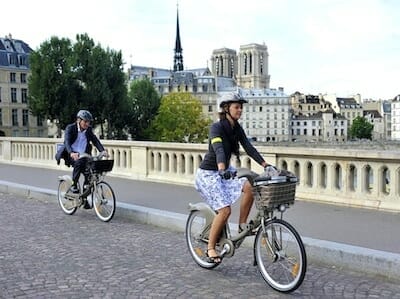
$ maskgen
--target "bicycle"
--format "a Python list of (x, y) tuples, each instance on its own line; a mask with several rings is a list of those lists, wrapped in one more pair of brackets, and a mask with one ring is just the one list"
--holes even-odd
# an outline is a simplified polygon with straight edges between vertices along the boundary
[(116, 201), (114, 192), (110, 185), (104, 181), (105, 174), (113, 169), (114, 160), (101, 160), (105, 155), (101, 153), (97, 156), (93, 157), (87, 154), (81, 154), (79, 158), (85, 158), (89, 160), (86, 165), (85, 174), (88, 178), (89, 185), (83, 188), (78, 182), (77, 186), (80, 193), (75, 193), (71, 192), (72, 180), (71, 176), (65, 175), (58, 177), (59, 182), (58, 189), (58, 201), (63, 212), (69, 215), (73, 215), (77, 210), (80, 207), (84, 206), (86, 201), (90, 208), (94, 208), (96, 214), (99, 219), (105, 222), (109, 221), (114, 217), (116, 206)]
[[(283, 219), (283, 214), (288, 207), (294, 203), (296, 185), (298, 180), (294, 175), (285, 171), (281, 172), (286, 174), (271, 178), (261, 176), (249, 170), (238, 168), (237, 177), (247, 177), (253, 188), (254, 201), (257, 209), (255, 217), (248, 223), (246, 228), (235, 236), (231, 235), (228, 222), (223, 229), (216, 247), (220, 252), (221, 258), (233, 256), (246, 237), (255, 235), (253, 247), (254, 266), (257, 266), (263, 278), (269, 286), (278, 291), (286, 293), (296, 290), (302, 283), (306, 274), (307, 261), (305, 247), (299, 234), (292, 225)], [(213, 263), (206, 255), (209, 234), (212, 222), (217, 213), (210, 206), (203, 202), (194, 204), (190, 203), (189, 208), (190, 212), (186, 223), (185, 236), (187, 245), (190, 253), (195, 262), (202, 268), (211, 269), (216, 267), (221, 263)], [(280, 213), (280, 218), (275, 217), (274, 212)]]

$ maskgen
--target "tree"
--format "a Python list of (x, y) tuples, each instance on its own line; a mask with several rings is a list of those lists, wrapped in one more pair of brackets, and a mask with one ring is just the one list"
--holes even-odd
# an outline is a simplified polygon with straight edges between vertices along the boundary
[(349, 134), (351, 138), (366, 139), (372, 139), (372, 133), (374, 126), (370, 123), (368, 121), (365, 117), (361, 117), (359, 116), (354, 119), (352, 124), (349, 130)]
[(157, 114), (149, 129), (152, 140), (167, 142), (198, 143), (204, 142), (206, 140), (208, 133), (208, 126), (212, 123), (210, 119), (203, 117), (201, 102), (189, 93), (171, 93), (161, 99), (161, 104)]
[(132, 139), (139, 140), (149, 139), (148, 138), (146, 131), (150, 125), (156, 114), (160, 105), (160, 97), (154, 87), (152, 83), (147, 78), (142, 80), (136, 80), (131, 83), (128, 95), (129, 100), (131, 108), (131, 117), (129, 123), (129, 132), (131, 135)]
[(82, 87), (76, 79), (73, 71), (74, 67), (72, 53), (72, 45), (70, 40), (64, 38), (52, 37), (49, 41), (45, 41), (41, 46), (39, 51), (33, 51), (30, 56), (30, 63), (31, 75), (28, 82), (29, 94), (29, 107), (33, 115), (46, 119), (55, 120), (59, 128), (64, 128), (71, 120), (72, 115), (77, 111), (80, 95), (82, 92)]
[(126, 139), (127, 135), (127, 126), (126, 122), (129, 117), (129, 112), (127, 98), (127, 89), (125, 83), (125, 75), (123, 71), (123, 66), (122, 55), (120, 51), (117, 52), (109, 49), (104, 50), (100, 44), (95, 45), (94, 41), (86, 34), (77, 35), (77, 41), (74, 46), (74, 52), (77, 72), (77, 76), (85, 85), (82, 97), (82, 103), (88, 110), (92, 111), (96, 121), (101, 127), (101, 135), (105, 136), (109, 139)]
[(54, 37), (41, 45), (38, 51), (31, 53), (31, 76), (29, 82), (29, 106), (33, 115), (41, 116), (56, 122), (59, 130), (75, 119), (76, 112), (80, 109), (89, 109), (95, 117), (94, 125), (99, 124), (101, 127), (102, 135), (111, 138), (126, 138), (126, 121), (128, 117), (127, 100), (127, 91), (123, 69), (122, 54), (108, 49), (104, 50), (100, 44), (95, 45), (94, 41), (86, 34), (81, 34), (76, 36), (76, 43), (72, 45), (71, 40)]

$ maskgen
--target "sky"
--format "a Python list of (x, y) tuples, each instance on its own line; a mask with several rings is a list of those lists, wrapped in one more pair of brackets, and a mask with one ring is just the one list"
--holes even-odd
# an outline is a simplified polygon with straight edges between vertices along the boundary
[(126, 68), (131, 65), (172, 69), (176, 34), (177, 3), (179, 11), (180, 34), (183, 51), (184, 69), (211, 67), (210, 59), (213, 50), (226, 47), (239, 52), (240, 46), (252, 43), (264, 44), (268, 47), (270, 83), (271, 88), (283, 87), (287, 95), (298, 91), (305, 94), (336, 94), (339, 98), (360, 94), (362, 99), (391, 99), (400, 93), (400, 1), (394, 0), (251, 0), (243, 1), (221, 0), (101, 0), (19, 0), (18, 2), (8, 1), (2, 4), (2, 14), (0, 18), (1, 37), (11, 34), (13, 38), (22, 40), (35, 50), (44, 42), (54, 36), (71, 39), (75, 43), (77, 34), (85, 33), (103, 47), (122, 52)]

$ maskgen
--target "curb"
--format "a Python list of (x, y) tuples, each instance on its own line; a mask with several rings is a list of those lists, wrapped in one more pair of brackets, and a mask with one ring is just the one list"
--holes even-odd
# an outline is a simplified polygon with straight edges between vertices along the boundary
[[(400, 254), (377, 250), (317, 239), (302, 236), (303, 243), (305, 244), (308, 259), (314, 262), (371, 274), (376, 275), (380, 275), (389, 278), (399, 279), (400, 275)], [(121, 217), (132, 219), (141, 223), (151, 225), (163, 227), (180, 232), (184, 232), (186, 223), (187, 215), (120, 202), (117, 202), (116, 214)], [(0, 192), (16, 194), (30, 198), (55, 200), (57, 191), (53, 190), (9, 182), (0, 180)], [(243, 245), (252, 247), (252, 237), (245, 239)], [(235, 231), (238, 224), (230, 223), (231, 230)]]

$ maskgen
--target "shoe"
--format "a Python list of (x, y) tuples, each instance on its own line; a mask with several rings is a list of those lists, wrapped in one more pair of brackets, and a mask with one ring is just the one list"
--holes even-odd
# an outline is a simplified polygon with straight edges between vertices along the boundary
[(211, 249), (207, 249), (205, 253), (206, 256), (208, 260), (208, 262), (216, 264), (220, 264), (222, 261), (222, 257), (220, 255), (214, 256), (209, 256), (208, 251), (211, 250), (216, 250), (212, 248)]
[(79, 194), (79, 188), (78, 190), (77, 186), (71, 186), (70, 191), (75, 194)]
[(91, 207), (88, 201), (85, 199), (83, 204), (83, 208), (86, 209), (91, 209)]

